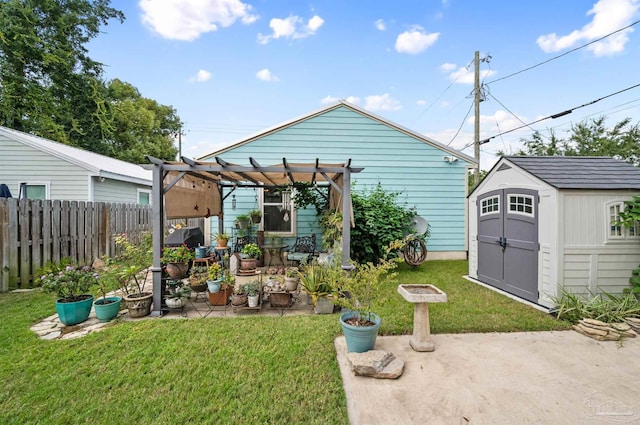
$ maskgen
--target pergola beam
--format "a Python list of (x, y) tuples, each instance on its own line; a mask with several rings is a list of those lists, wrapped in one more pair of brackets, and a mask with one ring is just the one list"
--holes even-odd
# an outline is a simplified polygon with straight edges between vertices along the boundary
[(259, 169), (261, 174), (268, 182), (274, 186), (277, 186), (277, 184), (267, 176), (264, 173), (264, 171), (261, 171), (266, 167), (261, 167), (257, 161), (252, 157), (250, 157), (249, 160), (251, 164), (256, 170)]
[(285, 168), (287, 175), (291, 184), (291, 185), (295, 185), (295, 181), (292, 174), (289, 170), (289, 167), (286, 158), (282, 158), (284, 168)]

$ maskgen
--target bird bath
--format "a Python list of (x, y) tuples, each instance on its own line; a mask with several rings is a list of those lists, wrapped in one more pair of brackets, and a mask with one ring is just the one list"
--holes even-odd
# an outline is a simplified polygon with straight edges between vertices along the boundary
[(428, 304), (435, 302), (447, 302), (447, 295), (438, 288), (433, 285), (427, 284), (404, 284), (398, 286), (398, 292), (405, 300), (414, 304), (414, 318), (413, 335), (410, 342), (411, 347), (416, 351), (427, 352), (434, 351), (435, 346), (430, 336), (430, 332), (429, 311)]

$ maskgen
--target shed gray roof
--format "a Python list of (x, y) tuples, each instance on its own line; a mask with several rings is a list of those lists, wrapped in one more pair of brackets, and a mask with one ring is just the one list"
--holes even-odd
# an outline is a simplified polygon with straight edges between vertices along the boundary
[(7, 137), (71, 163), (75, 164), (87, 170), (94, 175), (134, 183), (151, 186), (152, 182), (152, 172), (143, 168), (139, 165), (123, 161), (92, 152), (12, 129), (6, 127), (0, 126), (0, 135)]
[(628, 189), (640, 189), (640, 169), (623, 161), (610, 157), (564, 156), (505, 156), (507, 160), (554, 187), (561, 189), (594, 189), (605, 190)]

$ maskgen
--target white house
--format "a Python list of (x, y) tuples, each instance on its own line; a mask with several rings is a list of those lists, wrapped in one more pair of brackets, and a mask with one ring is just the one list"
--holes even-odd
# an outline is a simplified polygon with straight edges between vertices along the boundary
[(632, 270), (640, 265), (640, 222), (630, 229), (616, 224), (625, 201), (640, 193), (640, 169), (622, 161), (608, 157), (503, 157), (469, 196), (469, 276), (519, 297), (547, 307), (553, 307), (553, 298), (561, 295), (561, 287), (573, 293), (587, 294), (602, 291), (619, 294), (626, 287)]
[(151, 172), (137, 165), (98, 154), (4, 127), (0, 126), (0, 184), (6, 184), (14, 197), (21, 197), (36, 199), (130, 203), (149, 204), (151, 200)]

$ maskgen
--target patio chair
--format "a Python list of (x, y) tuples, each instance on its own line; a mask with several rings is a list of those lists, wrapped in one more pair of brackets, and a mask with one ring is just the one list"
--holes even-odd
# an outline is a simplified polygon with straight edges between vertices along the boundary
[(313, 233), (309, 236), (301, 237), (297, 237), (295, 243), (289, 252), (288, 250), (287, 260), (293, 265), (293, 263), (298, 264), (302, 262), (308, 262), (311, 257), (315, 254), (316, 240), (315, 234)]
[(252, 243), (257, 245), (258, 241), (257, 240), (257, 236), (243, 236), (241, 237), (237, 237), (234, 245), (233, 252), (236, 253), (240, 253), (245, 245)]

